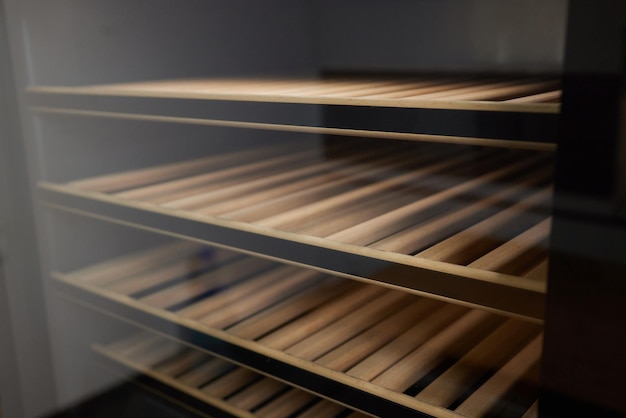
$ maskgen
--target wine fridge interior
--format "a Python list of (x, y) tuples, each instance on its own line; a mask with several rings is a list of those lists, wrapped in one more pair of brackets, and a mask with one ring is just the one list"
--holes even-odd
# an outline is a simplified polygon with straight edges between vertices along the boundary
[[(555, 235), (562, 226), (564, 152), (568, 149), (564, 117), (574, 108), (564, 67), (569, 6), (578, 9), (567, 1), (392, 1), (268, 1), (144, 2), (56, 0), (36, 7), (35, 2), (4, 0), (16, 92), (28, 174), (22, 175), (34, 209), (33, 253), (15, 255), (39, 265), (41, 279), (20, 282), (22, 289), (39, 288), (41, 303), (30, 313), (45, 325), (41, 340), (48, 361), (38, 385), (52, 388), (53, 395), (22, 408), (23, 416), (63, 417), (63, 409), (96, 415), (92, 400), (119, 406), (114, 415), (160, 412), (168, 416), (267, 417), (539, 417), (545, 393), (542, 374), (554, 359), (550, 311), (554, 276)], [(134, 392), (145, 397), (139, 407)]]

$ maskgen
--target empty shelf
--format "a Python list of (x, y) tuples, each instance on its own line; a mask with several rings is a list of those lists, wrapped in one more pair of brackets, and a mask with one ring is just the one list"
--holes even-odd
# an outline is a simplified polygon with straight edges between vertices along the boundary
[[(261, 148), (208, 157), (196, 160), (76, 181), (65, 185), (41, 184), (48, 204), (210, 242), (364, 279), (370, 279), (512, 314), (538, 319), (542, 317), (547, 241), (550, 227), (551, 159), (545, 153), (423, 144), (416, 148), (401, 144), (396, 147), (364, 148), (358, 151), (338, 147), (334, 158), (320, 157), (319, 150), (287, 147), (281, 150)], [(355, 257), (353, 262), (339, 260), (338, 253)], [(171, 219), (189, 223), (176, 226)], [(304, 246), (284, 246), (296, 242)], [(146, 216), (149, 211), (158, 217)]]
[(417, 76), (413, 77), (361, 77), (357, 76), (320, 79), (211, 79), (173, 80), (79, 87), (59, 87), (47, 86), (31, 87), (28, 92), (31, 107), (39, 111), (72, 113), (98, 116), (134, 118), (268, 129), (297, 130), (303, 131), (365, 135), (374, 133), (397, 137), (435, 140), (428, 135), (555, 143), (560, 94), (560, 81), (554, 78), (536, 77)]
[[(226, 251), (180, 244), (172, 244), (106, 262), (67, 274), (55, 273), (57, 285), (65, 294), (91, 306), (198, 346), (203, 349), (325, 396), (336, 395), (338, 401), (375, 415), (385, 411), (406, 414), (405, 408), (443, 417), (464, 415), (476, 416), (497, 411), (505, 416), (522, 416), (536, 399), (542, 326), (375, 286), (338, 278), (314, 271), (235, 254)], [(353, 398), (351, 390), (365, 393), (367, 401), (360, 395)]]
[[(166, 386), (175, 399), (181, 395), (190, 396), (220, 411), (220, 417), (225, 413), (231, 416), (242, 417), (277, 418), (298, 418), (346, 416), (351, 412), (346, 408), (247, 369), (240, 367), (199, 350), (151, 333), (144, 332), (106, 345), (94, 345), (94, 350), (110, 361), (108, 363), (126, 372), (137, 372)], [(354, 417), (362, 418), (366, 415), (355, 412)], [(207, 408), (200, 405), (200, 410), (206, 412)]]

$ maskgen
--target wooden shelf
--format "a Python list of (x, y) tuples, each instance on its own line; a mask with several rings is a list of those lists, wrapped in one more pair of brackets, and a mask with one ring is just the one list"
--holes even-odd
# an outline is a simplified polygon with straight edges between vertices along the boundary
[(185, 404), (191, 406), (186, 398), (191, 397), (207, 405), (200, 405), (198, 409), (206, 412), (208, 406), (213, 414), (247, 418), (255, 417), (264, 418), (308, 418), (341, 415), (352, 418), (363, 418), (367, 416), (355, 411), (351, 412), (341, 405), (319, 398), (309, 393), (208, 354), (196, 348), (147, 332), (143, 332), (106, 345), (94, 345), (94, 351), (107, 359), (109, 364), (126, 373), (138, 373), (142, 375), (133, 379), (150, 386), (150, 379), (158, 382), (168, 387), (167, 395), (176, 399), (184, 396)]
[(66, 295), (92, 308), (98, 309), (256, 370), (374, 415), (424, 413), (440, 417), (479, 416), (486, 412), (502, 411), (507, 416), (522, 416), (535, 400), (542, 326), (396, 291), (343, 279), (317, 272), (189, 243), (174, 243), (67, 273), (55, 273), (57, 287)]
[(209, 243), (312, 267), (363, 280), (371, 280), (513, 315), (538, 320), (542, 318), (547, 258), (546, 244), (550, 228), (551, 168), (550, 156), (544, 153), (422, 144), (418, 147), (399, 144), (382, 152), (377, 148), (347, 149), (341, 144), (332, 149), (333, 158), (327, 158), (301, 144), (296, 147), (262, 147), (151, 168), (81, 180), (66, 184), (41, 183), (44, 200), (48, 205), (168, 233), (202, 240)]
[(37, 86), (28, 89), (29, 102), (34, 111), (203, 124), (261, 129), (283, 130), (432, 141), (477, 143), (499, 145), (499, 140), (519, 142), (508, 146), (549, 148), (554, 146), (557, 130), (560, 94), (560, 81), (546, 77), (483, 77), (455, 76), (377, 77), (361, 77), (357, 76), (322, 79), (205, 79), (153, 81), (134, 83), (77, 87)]

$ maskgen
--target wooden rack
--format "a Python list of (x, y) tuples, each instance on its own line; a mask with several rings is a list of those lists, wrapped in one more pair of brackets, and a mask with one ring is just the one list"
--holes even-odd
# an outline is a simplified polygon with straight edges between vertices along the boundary
[(148, 379), (154, 380), (177, 392), (171, 396), (177, 397), (185, 395), (201, 402), (198, 408), (198, 413), (204, 416), (208, 405), (212, 415), (217, 416), (280, 418), (307, 418), (342, 415), (351, 418), (361, 418), (367, 416), (358, 412), (347, 410), (341, 405), (318, 398), (314, 395), (210, 355), (198, 349), (147, 332), (143, 332), (105, 345), (95, 344), (93, 350), (110, 361), (106, 364), (127, 373), (140, 372), (139, 383), (150, 385)]
[[(421, 412), (440, 417), (476, 416), (497, 411), (505, 416), (526, 416), (534, 412), (541, 346), (541, 326), (528, 322), (504, 317), (336, 277), (304, 269), (184, 242), (172, 244), (111, 260), (70, 273), (54, 273), (59, 287), (65, 294), (94, 308), (118, 314), (130, 321), (283, 380), (374, 415), (397, 414), (408, 416)], [(164, 379), (154, 368), (143, 369), (158, 379)], [(141, 354), (140, 358), (150, 362), (153, 358)], [(170, 345), (157, 344), (159, 352)], [(137, 344), (148, 349), (142, 339)], [(247, 370), (237, 374), (252, 375)]]
[[(348, 276), (401, 287), (413, 291), (534, 320), (541, 320), (545, 288), (547, 241), (550, 226), (551, 156), (540, 152), (468, 148), (456, 145), (424, 144), (419, 147), (400, 144), (356, 150), (339, 142), (329, 147), (334, 157), (327, 159), (305, 145), (266, 146), (150, 168), (80, 180), (66, 184), (41, 183), (47, 204), (206, 241), (210, 243), (334, 272)], [(359, 263), (334, 265), (336, 257), (315, 257), (315, 250), (358, 257)], [(302, 244), (298, 247), (281, 247), (277, 241)], [(202, 227), (214, 227), (224, 232), (203, 233)], [(171, 224), (172, 220), (182, 220), (188, 224)], [(147, 211), (156, 215), (159, 219), (146, 216)]]
[(350, 77), (333, 77), (318, 79), (210, 79), (174, 80), (78, 87), (36, 86), (28, 89), (29, 103), (34, 110), (41, 112), (212, 125), (233, 127), (332, 134), (439, 142), (448, 142), (539, 149), (554, 149), (558, 120), (560, 94), (560, 81), (552, 77), (467, 76), (452, 75), (448, 76)]

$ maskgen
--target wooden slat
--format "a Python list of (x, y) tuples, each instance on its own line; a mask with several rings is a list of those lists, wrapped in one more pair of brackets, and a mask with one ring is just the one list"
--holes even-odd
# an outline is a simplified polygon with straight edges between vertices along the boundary
[(547, 90), (557, 87), (557, 83), (553, 81), (539, 81), (537, 82), (525, 83), (508, 86), (487, 88), (481, 91), (462, 94), (459, 94), (438, 99), (439, 100), (458, 100), (462, 101), (469, 100), (471, 101), (476, 100), (482, 101), (489, 100), (504, 100), (513, 97), (524, 97), (539, 92), (544, 92)]
[(260, 225), (282, 229), (289, 229), (313, 217), (323, 216), (343, 208), (359, 206), (361, 200), (395, 187), (409, 185), (437, 172), (456, 167), (473, 157), (466, 155), (450, 158), (434, 163), (426, 164), (421, 168), (358, 188), (352, 189), (345, 193), (329, 197), (319, 201), (268, 217), (256, 222)]
[(469, 227), (483, 218), (501, 211), (508, 201), (516, 198), (533, 186), (546, 179), (549, 169), (539, 171), (527, 179), (517, 182), (511, 186), (488, 196), (473, 203), (469, 203), (458, 209), (435, 217), (413, 227), (408, 228), (381, 240), (371, 245), (372, 248), (408, 254), (429, 246), (461, 230)]
[(212, 358), (198, 367), (188, 371), (176, 378), (184, 385), (196, 388), (200, 387), (204, 385), (227, 372), (235, 367), (234, 365), (220, 359)]
[(411, 225), (416, 214), (439, 203), (445, 202), (459, 195), (484, 186), (500, 178), (514, 173), (530, 166), (534, 161), (523, 160), (478, 176), (408, 205), (399, 208), (395, 210), (327, 237), (328, 239), (355, 244), (367, 245)]
[[(250, 410), (256, 409), (258, 406), (282, 392), (286, 391), (289, 387), (283, 383), (273, 379), (263, 378), (262, 379), (246, 387), (228, 399), (230, 403), (239, 408)], [(344, 409), (339, 406), (339, 410)]]
[(149, 295), (141, 299), (142, 303), (152, 306), (166, 308), (164, 307), (172, 306), (203, 294), (209, 291), (218, 289), (240, 280), (247, 276), (263, 271), (271, 266), (271, 262), (261, 259), (245, 258), (240, 261), (237, 261), (233, 264), (228, 264), (217, 269), (206, 273)]
[(143, 292), (161, 284), (205, 270), (233, 260), (238, 257), (235, 253), (217, 250), (212, 254), (208, 260), (203, 257), (195, 257), (164, 265), (153, 268), (146, 272), (133, 275), (129, 277), (124, 277), (115, 279), (115, 276), (110, 276), (109, 281), (101, 285), (116, 292), (129, 295), (139, 292)]
[(274, 400), (255, 411), (255, 414), (263, 418), (288, 418), (299, 410), (303, 408), (309, 403), (315, 400), (314, 396), (306, 392), (300, 390), (292, 389)]
[(547, 255), (547, 241), (551, 224), (551, 217), (544, 220), (515, 237), (471, 263), (469, 266), (481, 269), (500, 272), (510, 274), (520, 275), (529, 270), (528, 265), (528, 258), (532, 263), (539, 257), (545, 258)]
[(499, 243), (507, 239), (507, 234), (503, 231), (510, 231), (519, 228), (521, 224), (542, 216), (541, 212), (533, 214), (533, 209), (542, 206), (546, 207), (552, 192), (548, 189), (544, 189), (537, 192), (515, 204), (480, 222), (416, 254), (416, 256), (434, 260), (438, 260), (456, 263), (463, 263), (477, 259)]
[(250, 370), (242, 368), (237, 368), (232, 371), (213, 381), (207, 385), (200, 388), (203, 392), (215, 397), (221, 398), (225, 398), (259, 379), (259, 375), (256, 373)]
[(449, 406), (486, 373), (496, 370), (516, 352), (521, 344), (528, 342), (529, 337), (538, 332), (537, 325), (522, 322), (510, 319), (484, 339), (452, 366), (430, 384), (423, 390), (417, 394), (416, 398), (431, 404), (445, 407)]
[(448, 305), (439, 309), (429, 316), (420, 321), (394, 339), (390, 341), (381, 348), (348, 370), (347, 374), (364, 380), (371, 381), (392, 367), (396, 362), (415, 350), (431, 338), (443, 328), (447, 327), (452, 321), (456, 320), (463, 314), (467, 312), (467, 309), (452, 305)]
[(151, 248), (142, 252), (136, 252), (126, 256), (116, 258), (109, 262), (102, 262), (82, 269), (76, 270), (69, 275), (80, 276), (82, 280), (96, 284), (102, 284), (117, 279), (144, 271), (148, 265), (157, 267), (163, 263), (168, 263), (182, 258), (186, 258), (203, 248), (199, 244), (181, 241), (176, 242), (164, 245), (159, 248)]
[(331, 417), (335, 417), (339, 415), (344, 409), (339, 405), (328, 401), (322, 400), (309, 408), (303, 412), (297, 415), (297, 418), (310, 418)]
[(189, 176), (199, 172), (206, 171), (207, 168), (229, 163), (231, 164), (241, 160), (246, 160), (259, 155), (270, 155), (278, 152), (289, 145), (282, 144), (269, 147), (263, 147), (243, 150), (235, 153), (225, 153), (207, 157), (157, 166), (138, 170), (131, 170), (123, 172), (99, 176), (84, 180), (75, 181), (70, 183), (73, 187), (94, 191), (106, 192), (110, 193), (135, 187), (172, 178)]
[(314, 360), (351, 338), (363, 331), (371, 326), (373, 322), (383, 319), (406, 305), (410, 300), (414, 298), (407, 294), (400, 292), (391, 292), (381, 295), (371, 301), (366, 305), (354, 310), (347, 315), (343, 316), (328, 326), (316, 332), (285, 350), (288, 353), (307, 360)]
[[(95, 350), (113, 360), (135, 369), (167, 384), (240, 417), (251, 417), (250, 411), (261, 406), (260, 413), (253, 416), (287, 416), (289, 411), (294, 412), (317, 400), (314, 396), (300, 390), (291, 388), (283, 383), (262, 376), (250, 370), (232, 365), (226, 362), (209, 356), (195, 349), (185, 348), (182, 344), (144, 332), (106, 346), (94, 346)], [(316, 401), (325, 408), (310, 411), (304, 408), (305, 417), (320, 411), (333, 411), (340, 414), (345, 408), (327, 401)], [(150, 358), (132, 358), (118, 349), (129, 346), (133, 347), (135, 353), (150, 353)], [(175, 352), (174, 356), (165, 356), (164, 346)], [(274, 405), (268, 408), (261, 405), (268, 403)], [(285, 394), (277, 398), (281, 393)]]
[(209, 313), (204, 313), (199, 320), (204, 324), (218, 328), (225, 328), (260, 311), (277, 302), (288, 297), (304, 288), (308, 287), (315, 283), (319, 277), (316, 273), (308, 271), (301, 272), (282, 278), (274, 284), (252, 294), (246, 295), (246, 306), (241, 306), (233, 303), (228, 308), (216, 309)]
[(410, 328), (441, 305), (441, 304), (432, 300), (423, 299), (415, 302), (392, 315), (377, 323), (373, 323), (372, 327), (338, 346), (323, 356), (315, 360), (316, 363), (329, 368), (340, 371), (344, 371), (358, 363), (375, 352), (390, 341), (392, 341), (401, 334), (409, 332)]
[(480, 311), (472, 311), (450, 325), (374, 379), (372, 383), (397, 391), (402, 392), (425, 376), (443, 361), (451, 358), (460, 357), (461, 353), (470, 348), (492, 330), (494, 325), (498, 323), (498, 319)]
[[(174, 199), (166, 193), (180, 193), (181, 189), (188, 189), (193, 187), (217, 184), (221, 181), (229, 181), (240, 176), (252, 176), (257, 175), (265, 169), (283, 166), (289, 167), (300, 163), (317, 155), (319, 151), (314, 149), (307, 149), (284, 154), (286, 149), (281, 149), (278, 156), (270, 156), (259, 161), (258, 159), (265, 156), (260, 152), (256, 155), (254, 161), (236, 164), (237, 161), (229, 161), (228, 167), (217, 170), (211, 167), (207, 167), (204, 172), (191, 176), (180, 178), (164, 178), (162, 182), (146, 181), (142, 187), (120, 193), (116, 196), (127, 199), (145, 199), (150, 196), (156, 196), (156, 199), (147, 199), (147, 201), (160, 201)], [(290, 145), (287, 149), (294, 147)], [(249, 160), (253, 156), (248, 156)]]
[(492, 408), (516, 382), (523, 377), (524, 373), (540, 358), (542, 343), (542, 335), (537, 335), (525, 348), (520, 351), (500, 369), (486, 382), (459, 406), (455, 411), (467, 416), (482, 416)]
[[(255, 222), (273, 215), (282, 212), (344, 192), (348, 191), (361, 182), (368, 182), (409, 166), (415, 159), (414, 155), (400, 155), (395, 153), (390, 155), (385, 155), (375, 160), (362, 163), (352, 164), (344, 169), (344, 173), (348, 174), (335, 180), (326, 182), (316, 187), (311, 188), (265, 200), (258, 204), (227, 213), (218, 214), (220, 218), (249, 222)], [(349, 169), (349, 174), (345, 171)]]
[(243, 338), (250, 339), (256, 339), (285, 323), (289, 322), (295, 318), (308, 312), (350, 290), (356, 287), (354, 283), (345, 282), (338, 284), (334, 283), (329, 286), (320, 286), (298, 294), (296, 296), (271, 306), (259, 313), (228, 328), (228, 332)]
[(312, 312), (303, 316), (258, 340), (259, 343), (275, 349), (283, 349), (296, 343), (329, 324), (337, 318), (374, 299), (389, 291), (375, 286), (369, 286), (363, 287), (348, 294), (344, 294), (333, 300), (323, 305)]
[(157, 365), (154, 368), (155, 371), (171, 377), (176, 377), (194, 368), (200, 364), (208, 360), (209, 356), (199, 351), (189, 349), (180, 355), (170, 359), (167, 361)]

